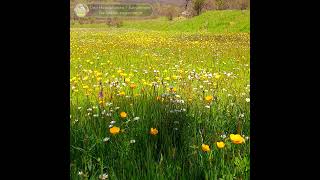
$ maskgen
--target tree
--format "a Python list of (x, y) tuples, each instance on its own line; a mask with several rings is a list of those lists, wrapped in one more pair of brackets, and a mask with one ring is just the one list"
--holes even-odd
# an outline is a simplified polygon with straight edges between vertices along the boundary
[(221, 10), (226, 9), (226, 4), (225, 0), (216, 0), (216, 5), (218, 10)]
[(185, 10), (189, 9), (188, 8), (188, 5), (191, 0), (185, 0), (186, 4), (185, 2)]
[(196, 15), (200, 15), (201, 12), (204, 6), (205, 2), (205, 0), (193, 0), (193, 8), (196, 13)]

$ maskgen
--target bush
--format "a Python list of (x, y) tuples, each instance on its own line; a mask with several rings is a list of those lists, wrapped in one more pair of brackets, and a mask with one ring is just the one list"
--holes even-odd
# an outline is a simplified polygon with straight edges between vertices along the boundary
[(90, 24), (94, 24), (96, 22), (96, 18), (92, 17), (90, 17), (89, 16), (88, 21)]
[(123, 26), (123, 21), (118, 18), (107, 18), (106, 23), (109, 27), (119, 27)]
[(168, 20), (172, 21), (170, 20), (173, 20), (174, 17), (177, 16), (177, 12), (175, 8), (172, 6), (170, 6), (167, 11), (166, 16), (168, 19)]

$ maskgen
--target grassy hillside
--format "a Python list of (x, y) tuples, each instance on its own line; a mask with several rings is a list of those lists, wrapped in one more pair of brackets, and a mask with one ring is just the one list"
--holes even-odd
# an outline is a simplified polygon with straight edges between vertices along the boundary
[[(248, 10), (243, 11), (239, 10), (226, 10), (224, 11), (209, 11), (204, 13), (199, 16), (188, 19), (180, 19), (178, 18), (172, 21), (168, 21), (166, 18), (162, 18), (150, 20), (146, 20), (124, 21), (123, 28), (144, 30), (169, 31), (176, 31), (193, 32), (197, 31), (220, 32), (250, 32), (250, 11)], [(71, 27), (97, 28), (109, 28), (104, 24), (91, 24), (83, 25), (76, 24)]]

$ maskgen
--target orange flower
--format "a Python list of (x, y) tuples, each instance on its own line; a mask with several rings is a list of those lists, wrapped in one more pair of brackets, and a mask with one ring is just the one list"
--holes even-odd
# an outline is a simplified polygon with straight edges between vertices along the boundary
[(150, 134), (155, 135), (159, 134), (158, 133), (158, 130), (155, 128), (151, 128), (150, 130)]
[(156, 97), (157, 101), (158, 101), (162, 98), (159, 96)]
[(120, 132), (120, 128), (115, 126), (109, 129), (110, 133), (114, 135), (119, 133)]
[(210, 149), (209, 145), (203, 144), (202, 143), (202, 147), (201, 145), (203, 151), (205, 152), (209, 152), (210, 150)]
[(126, 118), (127, 117), (127, 113), (125, 112), (121, 112), (120, 115), (121, 118)]
[(138, 86), (136, 84), (132, 83), (131, 85), (130, 83), (130, 88), (133, 89), (134, 89)]

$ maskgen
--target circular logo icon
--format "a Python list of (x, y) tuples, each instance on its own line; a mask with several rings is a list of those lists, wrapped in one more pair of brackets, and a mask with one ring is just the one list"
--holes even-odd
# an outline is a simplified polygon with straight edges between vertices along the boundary
[(74, 9), (75, 14), (79, 17), (85, 17), (89, 11), (89, 9), (87, 5), (83, 4), (77, 4)]

